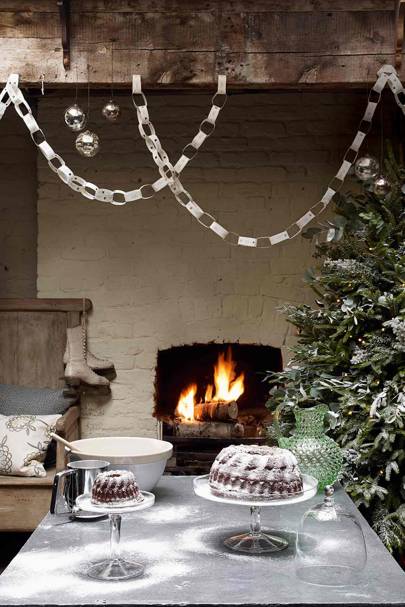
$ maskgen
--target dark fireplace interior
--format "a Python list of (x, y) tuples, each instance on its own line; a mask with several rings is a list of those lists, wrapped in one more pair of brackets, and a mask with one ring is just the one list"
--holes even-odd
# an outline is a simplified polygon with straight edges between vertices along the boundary
[[(232, 343), (195, 344), (172, 347), (158, 352), (155, 385), (155, 403), (154, 416), (161, 422), (161, 437), (174, 443), (175, 451), (174, 456), (168, 467), (168, 471), (177, 474), (197, 474), (207, 472), (215, 456), (224, 446), (234, 443), (263, 443), (266, 439), (266, 425), (271, 422), (271, 418), (265, 406), (268, 396), (268, 384), (263, 381), (267, 371), (278, 371), (282, 369), (282, 358), (280, 349), (264, 345)], [(194, 384), (194, 412), (197, 405), (213, 399), (207, 398), (206, 391), (208, 385), (214, 385), (215, 392), (214, 370), (218, 365), (221, 355), (223, 360), (231, 362), (233, 374), (231, 379), (236, 380), (243, 375), (243, 392), (233, 401), (234, 414), (233, 418), (195, 419), (184, 418), (177, 407), (181, 393)]]

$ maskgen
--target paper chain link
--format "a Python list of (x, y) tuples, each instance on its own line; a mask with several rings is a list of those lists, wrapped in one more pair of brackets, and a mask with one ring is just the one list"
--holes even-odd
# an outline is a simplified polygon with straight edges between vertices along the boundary
[[(323, 197), (316, 203), (302, 216), (287, 227), (284, 231), (268, 236), (244, 236), (231, 231), (219, 223), (214, 216), (202, 209), (195, 201), (190, 193), (186, 190), (181, 182), (175, 167), (171, 165), (149, 118), (146, 99), (141, 92), (141, 84), (139, 75), (133, 80), (133, 98), (137, 111), (140, 132), (162, 176), (164, 175), (170, 188), (179, 204), (186, 208), (195, 219), (204, 227), (211, 230), (229, 244), (249, 247), (266, 248), (297, 236), (305, 226), (326, 209), (335, 195), (340, 190), (351, 167), (355, 162), (362, 144), (371, 127), (373, 117), (377, 106), (381, 98), (382, 91), (387, 83), (390, 87), (401, 110), (405, 115), (405, 92), (394, 68), (389, 65), (385, 65), (379, 70), (377, 79), (369, 94), (367, 106), (355, 136), (345, 154), (339, 170), (329, 183)], [(138, 99), (143, 103), (137, 103), (135, 95), (141, 95)], [(144, 125), (149, 125), (146, 133)]]
[[(164, 168), (160, 168), (161, 178), (150, 184), (144, 184), (140, 188), (128, 191), (100, 188), (96, 185), (74, 174), (61, 157), (52, 148), (47, 142), (43, 131), (39, 126), (33, 115), (30, 107), (19, 87), (19, 75), (11, 74), (5, 87), (0, 94), (0, 120), (8, 107), (13, 102), (17, 114), (22, 118), (30, 133), (32, 139), (47, 160), (50, 167), (58, 176), (66, 184), (73, 190), (78, 192), (89, 199), (106, 202), (119, 206), (136, 200), (153, 198), (154, 194), (168, 185)], [(185, 146), (179, 159), (174, 166), (175, 174), (180, 174), (190, 161), (197, 153), (204, 140), (215, 130), (215, 123), (221, 109), (216, 103), (216, 99), (226, 96), (226, 76), (220, 75), (218, 79), (217, 91), (212, 100), (212, 106), (208, 115), (201, 123), (198, 131), (191, 143)], [(146, 101), (144, 94), (140, 92), (142, 99)]]
[(134, 200), (150, 198), (158, 191), (168, 185), (179, 204), (186, 208), (203, 227), (211, 230), (225, 241), (233, 245), (262, 248), (266, 248), (297, 236), (305, 226), (326, 209), (335, 195), (340, 190), (351, 167), (355, 162), (364, 139), (371, 129), (372, 120), (383, 90), (387, 82), (394, 95), (397, 103), (405, 116), (405, 91), (393, 66), (385, 64), (379, 71), (377, 79), (370, 92), (366, 109), (354, 138), (346, 152), (339, 170), (329, 183), (321, 200), (311, 206), (307, 212), (283, 231), (273, 235), (256, 237), (240, 235), (227, 229), (218, 222), (213, 215), (203, 210), (183, 186), (179, 178), (179, 174), (196, 154), (204, 141), (215, 130), (215, 122), (226, 101), (226, 76), (219, 76), (217, 93), (213, 97), (210, 113), (200, 125), (199, 131), (190, 144), (184, 148), (181, 156), (175, 165), (171, 164), (167, 154), (163, 148), (149, 117), (146, 98), (141, 89), (141, 79), (139, 75), (133, 77), (132, 99), (137, 112), (139, 131), (157, 166), (161, 177), (152, 184), (146, 184), (135, 190), (129, 191), (101, 189), (77, 176), (68, 168), (61, 157), (55, 153), (45, 139), (44, 133), (39, 127), (18, 85), (18, 75), (12, 74), (9, 78), (5, 87), (0, 94), (0, 120), (12, 101), (17, 112), (24, 121), (34, 142), (46, 158), (52, 170), (58, 174), (62, 181), (87, 198), (109, 202), (115, 205), (122, 205)]

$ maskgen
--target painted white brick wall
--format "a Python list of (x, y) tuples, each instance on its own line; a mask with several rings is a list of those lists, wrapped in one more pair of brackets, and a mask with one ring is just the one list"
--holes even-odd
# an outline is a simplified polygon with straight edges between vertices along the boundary
[[(111, 386), (111, 398), (85, 398), (82, 411), (82, 435), (155, 435), (155, 422), (152, 417), (154, 376), (157, 348), (209, 340), (268, 344), (283, 347), (291, 341), (292, 332), (276, 308), (286, 302), (312, 302), (311, 292), (304, 286), (302, 276), (311, 261), (311, 245), (302, 238), (265, 250), (233, 248), (199, 226), (165, 189), (154, 198), (118, 207), (85, 199), (64, 186), (41, 159), (39, 163), (39, 200), (38, 291), (40, 297), (90, 297), (95, 307), (89, 322), (89, 341), (92, 352), (114, 359), (118, 376)], [(233, 230), (245, 234), (277, 233), (315, 202), (336, 170), (357, 125), (365, 99), (363, 94), (277, 93), (232, 96), (219, 119), (215, 133), (184, 173), (184, 182), (201, 205)], [(134, 109), (127, 100), (121, 100), (123, 115), (120, 124), (107, 124), (100, 116), (102, 98), (92, 99), (91, 127), (100, 135), (102, 150), (95, 159), (81, 159), (73, 148), (74, 136), (62, 125), (66, 100), (46, 98), (39, 103), (39, 119), (51, 143), (76, 173), (103, 187), (126, 189), (155, 180), (157, 173), (137, 131)], [(174, 160), (184, 145), (189, 142), (209, 108), (209, 95), (150, 95), (150, 113), (163, 142)]]

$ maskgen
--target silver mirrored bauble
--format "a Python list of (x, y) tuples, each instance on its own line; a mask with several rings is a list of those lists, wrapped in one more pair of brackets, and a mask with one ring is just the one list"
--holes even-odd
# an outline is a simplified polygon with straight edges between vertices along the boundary
[(103, 106), (102, 111), (103, 116), (109, 121), (113, 122), (117, 121), (119, 117), (121, 112), (120, 107), (117, 102), (116, 102), (112, 99), (111, 99)]
[(354, 166), (354, 171), (357, 177), (362, 181), (369, 181), (377, 176), (379, 171), (379, 162), (373, 157), (369, 155), (365, 155), (357, 159)]
[(96, 155), (99, 151), (100, 147), (99, 137), (93, 132), (86, 130), (78, 135), (75, 142), (75, 146), (77, 150), (82, 156), (87, 157), (92, 157)]
[(79, 105), (75, 103), (67, 108), (64, 115), (64, 119), (67, 126), (72, 130), (76, 132), (82, 130), (85, 126), (87, 118), (85, 113)]
[(380, 198), (384, 198), (390, 194), (392, 187), (390, 183), (385, 177), (380, 175), (380, 176), (375, 179), (373, 183), (373, 191), (376, 196)]

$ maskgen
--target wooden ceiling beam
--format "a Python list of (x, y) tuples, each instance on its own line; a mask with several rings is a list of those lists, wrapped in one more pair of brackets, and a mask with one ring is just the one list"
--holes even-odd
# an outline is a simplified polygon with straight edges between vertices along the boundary
[(91, 84), (95, 87), (107, 87), (110, 82), (110, 67), (111, 39), (114, 39), (114, 80), (116, 88), (129, 88), (133, 72), (141, 73), (146, 89), (167, 87), (175, 89), (214, 88), (218, 72), (227, 74), (230, 88), (240, 89), (364, 87), (372, 83), (381, 64), (394, 62), (396, 53), (395, 0), (246, 0), (206, 0), (198, 3), (191, 0), (114, 0), (70, 0), (71, 70), (66, 72), (67, 46), (61, 44), (61, 31), (57, 2), (53, 0), (0, 0), (0, 82), (4, 82), (10, 72), (19, 72), (24, 85), (36, 87), (43, 72), (48, 86), (70, 88), (78, 81), (79, 87), (87, 84), (88, 64)]

